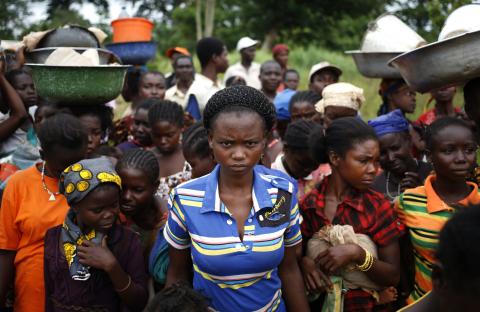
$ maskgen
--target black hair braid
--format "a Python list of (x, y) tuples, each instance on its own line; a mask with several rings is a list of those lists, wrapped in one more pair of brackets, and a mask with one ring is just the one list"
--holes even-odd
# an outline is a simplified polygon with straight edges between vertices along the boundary
[(176, 125), (183, 128), (184, 122), (184, 112), (182, 106), (174, 102), (167, 100), (158, 100), (149, 108), (148, 115), (148, 120), (151, 127), (157, 122), (162, 121), (166, 121)]
[(73, 150), (77, 150), (84, 147), (88, 141), (88, 137), (79, 119), (69, 114), (63, 113), (58, 113), (48, 118), (41, 124), (37, 134), (43, 151), (46, 153), (50, 153), (53, 147), (58, 145), (59, 146)]
[(290, 100), (289, 105), (289, 110), (290, 112), (292, 107), (295, 103), (300, 102), (306, 102), (314, 106), (317, 102), (321, 100), (321, 96), (315, 92), (311, 91), (299, 91), (294, 94)]
[(190, 152), (195, 154), (202, 158), (207, 157), (212, 154), (209, 146), (207, 130), (203, 126), (202, 122), (198, 121), (184, 131), (183, 136), (182, 146), (184, 154), (187, 152)]
[(147, 312), (184, 312), (188, 311), (203, 312), (209, 312), (209, 307), (208, 302), (204, 296), (192, 289), (185, 283), (178, 282), (158, 293), (155, 297), (149, 304), (145, 310)]
[(321, 128), (321, 126), (315, 122), (308, 120), (300, 119), (289, 124), (285, 133), (283, 140), (287, 147), (291, 149), (298, 149), (300, 150), (305, 149), (309, 149), (309, 138), (311, 134), (317, 127)]
[(268, 132), (273, 128), (276, 116), (274, 106), (266, 97), (263, 93), (251, 87), (245, 86), (233, 86), (219, 91), (210, 98), (204, 110), (203, 121), (205, 128), (210, 131), (215, 120), (221, 112), (229, 112), (250, 111), (258, 113), (264, 121), (265, 128)]
[(151, 183), (156, 183), (159, 178), (159, 164), (157, 159), (154, 154), (150, 151), (139, 148), (127, 150), (117, 164), (116, 169), (119, 170), (123, 168), (129, 168), (141, 170), (143, 172), (144, 172), (149, 179)]

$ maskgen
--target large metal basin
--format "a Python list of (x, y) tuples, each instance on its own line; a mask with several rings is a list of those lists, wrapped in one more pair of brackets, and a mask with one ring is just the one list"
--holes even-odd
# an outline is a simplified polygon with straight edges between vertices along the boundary
[(397, 68), (410, 87), (416, 91), (424, 93), (436, 88), (455, 85), (463, 83), (473, 78), (480, 76), (480, 31), (474, 31), (449, 39), (433, 43), (402, 54), (389, 61), (389, 65)]
[(388, 66), (388, 62), (393, 58), (401, 54), (403, 52), (364, 52), (358, 50), (354, 51), (346, 51), (345, 53), (352, 56), (359, 71), (363, 76), (370, 78), (393, 78), (391, 79), (401, 78), (400, 72), (395, 68)]
[[(35, 49), (29, 52), (25, 52), (25, 58), (27, 63), (40, 64), (44, 64), (46, 60), (50, 55), (52, 53), (58, 48), (56, 47), (51, 47), (47, 48), (43, 48)], [(115, 62), (121, 64), (121, 60), (112, 52), (108, 50), (104, 49), (96, 49), (99, 55), (100, 65), (107, 65)], [(92, 48), (84, 48), (72, 47), (77, 53), (82, 53), (86, 50)]]
[(32, 69), (34, 83), (39, 96), (46, 98), (53, 102), (71, 105), (80, 105), (103, 104), (116, 98), (121, 92), (123, 87), (125, 75), (129, 66), (124, 65), (112, 66), (93, 66), (89, 67), (69, 66), (58, 66), (38, 64), (31, 64), (27, 63), (26, 65)]

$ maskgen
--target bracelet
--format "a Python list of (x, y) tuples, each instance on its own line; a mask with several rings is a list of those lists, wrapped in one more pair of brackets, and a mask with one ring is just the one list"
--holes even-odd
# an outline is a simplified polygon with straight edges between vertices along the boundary
[(374, 262), (374, 258), (373, 256), (368, 250), (364, 249), (365, 251), (365, 258), (364, 262), (360, 265), (357, 265), (357, 267), (360, 271), (365, 272), (369, 271), (372, 267)]
[(129, 274), (128, 276), (128, 281), (127, 285), (123, 288), (119, 290), (117, 289), (115, 289), (115, 291), (120, 293), (125, 291), (130, 287), (132, 280)]

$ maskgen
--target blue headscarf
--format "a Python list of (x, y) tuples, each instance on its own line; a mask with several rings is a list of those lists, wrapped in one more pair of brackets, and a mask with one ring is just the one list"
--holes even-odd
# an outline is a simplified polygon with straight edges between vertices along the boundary
[(367, 122), (375, 131), (378, 137), (380, 137), (386, 134), (392, 133), (396, 133), (408, 131), (409, 127), (409, 123), (408, 122), (399, 108), (387, 114), (382, 115)]
[(276, 115), (278, 120), (290, 120), (289, 104), (291, 99), (296, 92), (295, 90), (287, 89), (285, 89), (285, 90), (277, 94), (274, 100), (274, 104), (276, 111)]

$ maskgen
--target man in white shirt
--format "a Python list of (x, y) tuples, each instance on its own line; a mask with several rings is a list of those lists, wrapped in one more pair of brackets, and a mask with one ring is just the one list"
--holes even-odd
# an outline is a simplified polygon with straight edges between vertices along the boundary
[(186, 94), (193, 82), (194, 78), (194, 71), (193, 62), (190, 56), (182, 55), (176, 58), (173, 63), (174, 72), (176, 79), (176, 84), (167, 90), (165, 95), (165, 99), (176, 102), (180, 105), (184, 105), (186, 98)]
[(257, 47), (259, 42), (248, 37), (243, 37), (238, 41), (236, 50), (239, 51), (241, 57), (241, 61), (229, 67), (226, 72), (224, 76), (224, 83), (231, 77), (240, 72), (243, 73), (246, 78), (247, 85), (255, 88), (260, 90), (261, 86), (259, 77), (260, 71), (260, 64), (253, 62), (255, 57)]
[(188, 91), (186, 97), (186, 101), (183, 106), (195, 119), (200, 120), (202, 112), (211, 96), (224, 87), (222, 83), (218, 79), (218, 73), (224, 73), (228, 67), (228, 54), (225, 46), (223, 42), (216, 38), (208, 37), (198, 41), (196, 48), (197, 56), (201, 66), (201, 73), (195, 75), (195, 79)]

